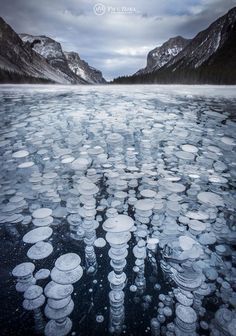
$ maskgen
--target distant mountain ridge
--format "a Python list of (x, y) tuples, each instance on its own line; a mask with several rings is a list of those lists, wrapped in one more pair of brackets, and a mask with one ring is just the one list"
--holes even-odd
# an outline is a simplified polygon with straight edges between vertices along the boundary
[(82, 84), (105, 83), (105, 79), (103, 77), (101, 72), (91, 67), (85, 62), (81, 60), (77, 67), (79, 69), (81, 65), (81, 71), (83, 71), (83, 76), (80, 76), (80, 71), (74, 72), (63, 50), (60, 43), (46, 36), (35, 36), (28, 34), (18, 34), (0, 17), (0, 83), (48, 83), (71, 84)]
[(149, 72), (137, 72), (131, 76), (119, 77), (112, 82), (117, 83), (160, 83), (167, 84), (171, 83), (190, 84), (236, 84), (236, 6), (214, 22), (206, 29), (200, 32), (175, 56), (162, 66)]
[(86, 62), (80, 58), (79, 54), (75, 52), (64, 52), (64, 54), (68, 63), (68, 65), (72, 72), (79, 76), (87, 82), (90, 83), (104, 83), (106, 82), (104, 78), (103, 77), (102, 72), (92, 67)]

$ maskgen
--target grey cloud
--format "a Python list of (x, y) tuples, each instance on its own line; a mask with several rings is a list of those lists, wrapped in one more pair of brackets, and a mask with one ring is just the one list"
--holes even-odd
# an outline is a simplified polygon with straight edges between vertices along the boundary
[(214, 21), (219, 17), (226, 13), (228, 10), (235, 6), (236, 6), (236, 1), (234, 0), (223, 0), (225, 1), (219, 0), (206, 0), (204, 1), (205, 5), (203, 5), (202, 10), (198, 13), (189, 17), (183, 24), (179, 26), (179, 32), (187, 37), (194, 37), (200, 30), (204, 30), (205, 29)]

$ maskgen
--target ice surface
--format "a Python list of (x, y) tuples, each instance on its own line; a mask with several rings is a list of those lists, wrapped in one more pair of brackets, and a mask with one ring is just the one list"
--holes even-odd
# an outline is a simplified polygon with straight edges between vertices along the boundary
[[(33, 315), (22, 308), (25, 293), (24, 309), (33, 310), (43, 305), (41, 311), (35, 311), (35, 326), (41, 325), (40, 313), (47, 320), (46, 335), (51, 335), (60, 329), (64, 333), (107, 335), (111, 333), (133, 335), (174, 335), (199, 334), (231, 334), (235, 324), (236, 234), (235, 216), (236, 140), (236, 92), (235, 87), (170, 85), (104, 86), (2, 85), (0, 89), (0, 160), (1, 164), (0, 177), (0, 259), (3, 271), (1, 290), (1, 315), (5, 321), (1, 327), (1, 335), (35, 335)], [(44, 305), (44, 297), (29, 298), (30, 286), (41, 286), (47, 300)]]

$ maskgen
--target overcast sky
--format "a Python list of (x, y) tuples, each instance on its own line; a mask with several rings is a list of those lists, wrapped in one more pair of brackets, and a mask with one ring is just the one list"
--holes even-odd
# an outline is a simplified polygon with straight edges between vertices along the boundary
[(60, 42), (65, 51), (77, 51), (83, 60), (102, 71), (106, 79), (111, 79), (120, 75), (131, 74), (145, 66), (147, 52), (157, 46), (161, 44), (171, 37), (179, 35), (188, 38), (194, 37), (199, 31), (204, 29), (217, 18), (236, 5), (236, 0), (104, 0), (100, 1), (86, 0), (0, 0), (0, 14), (13, 28), (17, 33), (27, 33), (35, 35), (46, 35)]

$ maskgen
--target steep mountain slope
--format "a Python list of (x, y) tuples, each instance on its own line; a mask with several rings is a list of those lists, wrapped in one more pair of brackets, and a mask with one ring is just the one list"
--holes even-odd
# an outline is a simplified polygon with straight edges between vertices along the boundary
[(46, 36), (34, 36), (27, 34), (18, 34), (24, 43), (28, 42), (33, 50), (39, 54), (47, 60), (49, 64), (53, 66), (54, 68), (59, 70), (67, 80), (73, 84), (83, 83), (85, 81), (75, 74), (69, 67), (66, 58), (64, 54), (60, 43)]
[(62, 73), (54, 68), (41, 56), (31, 49), (30, 45), (28, 43), (24, 44), (24, 43), (13, 29), (0, 17), (0, 82), (53, 82), (66, 84), (70, 83), (68, 79), (64, 77)]
[(35, 36), (27, 34), (18, 34), (0, 17), (0, 83), (50, 83), (71, 84), (106, 83), (100, 71), (89, 66), (85, 61), (81, 60), (77, 53), (64, 53), (60, 44), (56, 41), (46, 36)]
[[(224, 45), (217, 50), (202, 66), (200, 70), (204, 73), (208, 73), (208, 77), (211, 81), (215, 80), (224, 84), (236, 84), (236, 23), (231, 28), (229, 32), (228, 38)], [(222, 69), (222, 61), (224, 65)]]
[(166, 82), (166, 80), (172, 79), (173, 82), (189, 83), (204, 83), (227, 84), (236, 84), (236, 55), (235, 51), (236, 37), (236, 6), (225, 15), (221, 17), (213, 23), (205, 30), (199, 33), (190, 43), (186, 48), (158, 72), (155, 73), (154, 81)]
[(181, 52), (162, 67), (151, 73), (141, 74), (137, 76), (121, 77), (113, 81), (116, 83), (172, 83), (197, 84), (236, 84), (236, 6), (227, 13), (215, 21), (206, 29), (197, 34)]
[(82, 78), (89, 83), (104, 83), (106, 82), (102, 75), (102, 72), (90, 66), (89, 65), (88, 63), (83, 60), (81, 60), (79, 54), (75, 52), (64, 52), (66, 58), (69, 66), (72, 71), (77, 75), (78, 75)]
[(171, 60), (167, 66), (168, 67), (175, 65), (175, 70), (183, 66), (185, 67), (198, 68), (205, 62), (218, 50), (224, 46), (228, 39), (236, 23), (236, 7), (231, 9), (227, 14), (221, 17), (213, 23), (206, 29), (197, 34), (196, 36), (189, 44), (175, 59)]
[(176, 36), (176, 37), (171, 38), (159, 47), (157, 47), (149, 52), (147, 56), (147, 64), (145, 68), (140, 70), (139, 71), (134, 74), (136, 75), (143, 74), (152, 72), (159, 69), (160, 68), (166, 64), (177, 55), (188, 45), (191, 40), (187, 39), (184, 38), (180, 36)]

